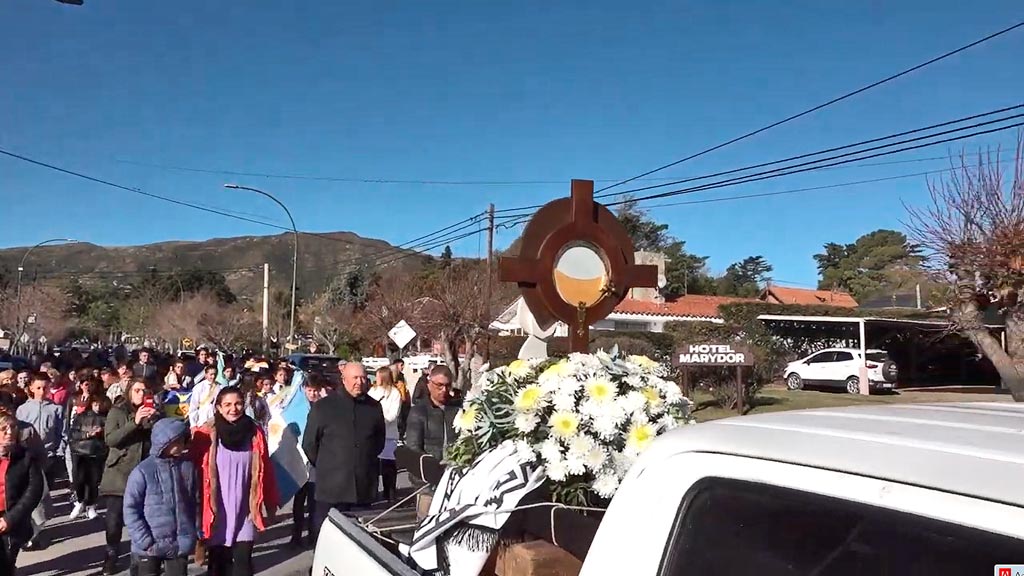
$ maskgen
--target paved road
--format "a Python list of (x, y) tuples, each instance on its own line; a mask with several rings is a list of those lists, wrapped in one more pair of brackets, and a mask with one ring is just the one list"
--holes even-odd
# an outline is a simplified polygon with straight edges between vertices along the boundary
[[(51, 544), (47, 549), (39, 551), (24, 551), (18, 556), (18, 576), (92, 576), (100, 574), (105, 548), (104, 525), (103, 515), (93, 521), (83, 517), (71, 522), (66, 519), (70, 509), (67, 489), (54, 492), (53, 520), (48, 521), (44, 534), (49, 536)], [(288, 545), (291, 532), (291, 512), (289, 504), (279, 515), (281, 522), (259, 535), (254, 554), (256, 573), (262, 576), (308, 575), (312, 565), (312, 552), (295, 549)], [(122, 545), (125, 553), (121, 563), (125, 570), (122, 574), (127, 574), (127, 531)], [(190, 574), (204, 574), (205, 570), (193, 565), (190, 569)]]

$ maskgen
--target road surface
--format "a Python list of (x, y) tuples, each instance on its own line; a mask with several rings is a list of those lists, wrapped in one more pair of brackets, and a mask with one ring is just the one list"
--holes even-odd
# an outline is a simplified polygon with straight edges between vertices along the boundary
[[(51, 507), (52, 519), (47, 522), (45, 532), (51, 543), (44, 551), (24, 551), (19, 555), (17, 572), (19, 576), (92, 576), (100, 574), (105, 552), (104, 519), (102, 514), (92, 521), (84, 516), (70, 523), (67, 519), (71, 507), (68, 501), (68, 490), (64, 488), (53, 492), (55, 505)], [(312, 551), (297, 549), (289, 546), (291, 531), (291, 509), (289, 505), (279, 513), (279, 523), (258, 536), (254, 557), (256, 573), (262, 576), (308, 575), (312, 565)], [(129, 544), (125, 530), (122, 544), (123, 554), (121, 562), (122, 574), (127, 574)], [(205, 574), (205, 569), (192, 564), (189, 574)]]

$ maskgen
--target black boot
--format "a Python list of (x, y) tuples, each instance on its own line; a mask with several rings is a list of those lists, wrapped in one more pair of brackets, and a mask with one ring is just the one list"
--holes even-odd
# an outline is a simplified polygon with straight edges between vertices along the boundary
[(103, 565), (102, 575), (107, 576), (112, 576), (118, 572), (117, 567), (118, 555), (116, 551), (107, 550), (106, 556)]

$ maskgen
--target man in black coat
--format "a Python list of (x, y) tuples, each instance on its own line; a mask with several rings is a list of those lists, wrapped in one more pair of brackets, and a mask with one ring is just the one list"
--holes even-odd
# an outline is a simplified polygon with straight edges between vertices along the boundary
[(377, 496), (379, 465), (378, 457), (385, 445), (385, 422), (380, 404), (367, 394), (368, 384), (365, 369), (359, 362), (348, 362), (342, 372), (342, 389), (329, 394), (312, 406), (303, 435), (303, 449), (316, 471), (316, 485), (314, 497), (316, 501), (314, 525), (315, 537), (332, 508), (343, 512), (373, 503)]

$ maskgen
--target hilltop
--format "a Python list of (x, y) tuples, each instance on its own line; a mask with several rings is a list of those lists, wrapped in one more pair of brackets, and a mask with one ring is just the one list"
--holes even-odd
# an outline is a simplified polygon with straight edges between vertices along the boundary
[[(262, 264), (270, 263), (272, 289), (291, 287), (292, 233), (283, 233), (278, 235), (219, 238), (202, 241), (171, 241), (135, 246), (107, 247), (86, 243), (44, 246), (34, 250), (25, 266), (24, 277), (26, 282), (34, 281), (52, 283), (77, 275), (83, 282), (117, 281), (127, 283), (154, 268), (160, 272), (194, 269), (222, 271), (235, 295), (259, 297), (263, 279)], [(350, 232), (329, 232), (317, 236), (299, 235), (298, 284), (300, 294), (307, 295), (321, 290), (333, 276), (362, 261), (404, 271), (414, 271), (422, 266), (427, 258), (410, 251), (397, 248), (382, 240), (365, 238)], [(18, 264), (25, 253), (25, 247), (0, 249), (0, 277), (13, 284)], [(388, 263), (401, 254), (410, 256)]]

